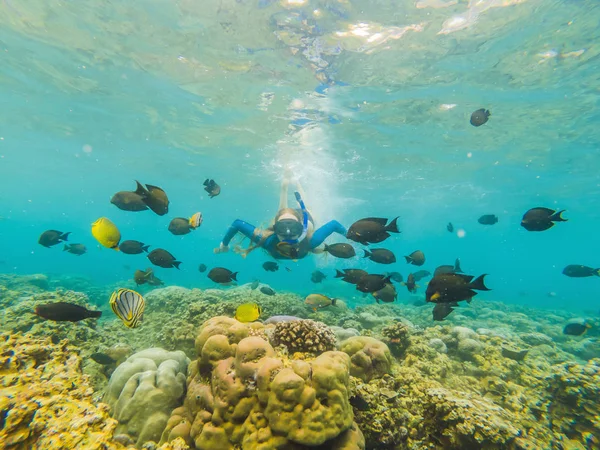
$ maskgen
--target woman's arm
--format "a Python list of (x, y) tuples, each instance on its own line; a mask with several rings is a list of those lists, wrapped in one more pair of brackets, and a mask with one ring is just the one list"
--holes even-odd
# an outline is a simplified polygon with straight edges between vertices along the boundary
[(229, 228), (226, 233), (221, 243), (219, 248), (214, 249), (214, 253), (219, 253), (228, 251), (228, 246), (232, 238), (239, 232), (250, 239), (253, 242), (257, 242), (261, 238), (255, 235), (256, 227), (246, 222), (239, 219), (236, 219)]
[(316, 230), (313, 234), (310, 240), (310, 248), (314, 249), (323, 243), (325, 239), (334, 233), (338, 233), (345, 237), (347, 232), (346, 228), (337, 221), (333, 220), (328, 222), (324, 225)]

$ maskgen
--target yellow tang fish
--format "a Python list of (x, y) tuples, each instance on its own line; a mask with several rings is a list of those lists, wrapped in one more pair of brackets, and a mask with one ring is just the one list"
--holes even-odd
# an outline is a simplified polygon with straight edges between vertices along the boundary
[(236, 310), (235, 318), (239, 321), (244, 323), (256, 321), (260, 316), (262, 312), (261, 308), (258, 304), (254, 303), (246, 303), (239, 306)]
[(101, 217), (92, 224), (92, 234), (99, 243), (105, 247), (113, 249), (118, 251), (119, 250), (118, 246), (121, 238), (120, 232), (114, 223), (105, 217)]
[(121, 319), (128, 328), (136, 328), (141, 324), (145, 306), (145, 300), (140, 294), (133, 290), (121, 288), (114, 292), (111, 296), (109, 303), (115, 315)]

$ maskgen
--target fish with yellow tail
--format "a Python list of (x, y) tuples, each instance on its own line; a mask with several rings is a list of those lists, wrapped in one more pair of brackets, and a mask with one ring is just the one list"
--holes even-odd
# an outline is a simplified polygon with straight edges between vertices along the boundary
[(254, 322), (259, 318), (262, 313), (262, 308), (258, 304), (254, 303), (244, 303), (236, 308), (235, 319), (243, 323)]
[(95, 239), (103, 246), (110, 249), (119, 250), (119, 245), (121, 238), (121, 233), (114, 223), (106, 217), (101, 217), (92, 224), (91, 232)]
[(114, 292), (111, 296), (109, 303), (116, 316), (119, 317), (128, 328), (135, 328), (141, 325), (145, 308), (145, 301), (142, 295), (135, 291), (129, 289), (121, 288)]
[(309, 294), (305, 299), (305, 304), (312, 308), (315, 312), (319, 309), (330, 306), (336, 306), (337, 298), (330, 298), (324, 295), (320, 294)]

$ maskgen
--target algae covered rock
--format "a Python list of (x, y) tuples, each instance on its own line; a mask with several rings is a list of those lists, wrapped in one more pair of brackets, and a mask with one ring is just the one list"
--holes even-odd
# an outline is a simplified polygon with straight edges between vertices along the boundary
[(139, 447), (146, 442), (151, 441), (158, 442), (172, 412), (175, 408), (181, 405), (185, 391), (187, 368), (190, 360), (181, 351), (171, 352), (158, 348), (152, 348), (137, 353), (131, 356), (115, 370), (110, 379), (104, 401), (110, 405), (112, 416), (120, 422), (115, 433), (128, 436)]
[(391, 372), (392, 357), (386, 344), (374, 338), (365, 336), (356, 336), (348, 339), (340, 344), (340, 350), (350, 356), (351, 365), (350, 370), (351, 375), (362, 379), (367, 382), (374, 378), (379, 378)]

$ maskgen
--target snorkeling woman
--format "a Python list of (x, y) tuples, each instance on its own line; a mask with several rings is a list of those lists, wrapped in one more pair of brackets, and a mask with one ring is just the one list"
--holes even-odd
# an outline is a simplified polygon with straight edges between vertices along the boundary
[(223, 238), (219, 248), (214, 249), (215, 253), (228, 252), (230, 240), (239, 232), (250, 239), (253, 244), (248, 249), (238, 251), (245, 257), (248, 253), (256, 248), (263, 248), (273, 257), (277, 259), (301, 259), (309, 253), (321, 253), (317, 248), (333, 233), (337, 233), (345, 237), (348, 230), (335, 220), (330, 221), (315, 231), (312, 217), (306, 208), (303, 200), (304, 192), (298, 182), (295, 196), (300, 208), (296, 209), (287, 207), (287, 194), (288, 180), (284, 179), (281, 188), (279, 210), (275, 218), (273, 225), (266, 229), (259, 228), (239, 219), (234, 221)]

